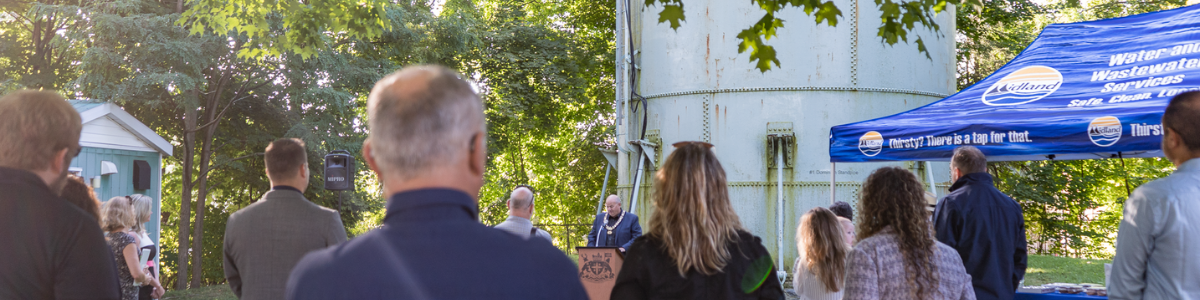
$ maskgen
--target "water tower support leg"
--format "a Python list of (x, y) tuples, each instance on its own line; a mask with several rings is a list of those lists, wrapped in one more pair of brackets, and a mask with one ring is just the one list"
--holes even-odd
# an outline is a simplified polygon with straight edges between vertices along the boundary
[(643, 170), (644, 164), (646, 159), (643, 156), (644, 149), (639, 152), (637, 156), (639, 160), (638, 164), (638, 168), (635, 176), (633, 182), (633, 191), (630, 200), (630, 206), (628, 211), (635, 211), (639, 192), (643, 174)]
[(606, 196), (606, 189), (609, 177), (610, 171), (612, 165), (606, 162), (606, 170), (604, 179), (601, 192), (599, 198), (600, 198), (599, 203), (597, 214), (603, 212), (604, 208), (604, 203)]

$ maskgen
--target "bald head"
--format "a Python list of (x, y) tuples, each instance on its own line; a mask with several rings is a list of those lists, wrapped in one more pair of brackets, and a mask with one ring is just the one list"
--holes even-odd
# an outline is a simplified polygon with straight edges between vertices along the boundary
[(622, 210), (621, 207), (621, 198), (617, 195), (611, 195), (605, 199), (605, 207), (608, 214), (612, 216), (616, 216), (620, 214)]
[(527, 209), (532, 204), (533, 196), (533, 192), (529, 188), (525, 187), (518, 187), (512, 191), (510, 197), (508, 201), (510, 209), (516, 210), (520, 210)]
[(482, 101), (474, 92), (469, 84), (453, 71), (441, 66), (417, 66), (405, 68), (378, 81), (368, 99), (368, 117), (369, 135), (366, 142), (369, 153), (364, 153), (372, 159), (381, 176), (403, 181), (426, 174), (431, 170), (449, 166), (460, 166), (469, 154), (484, 151), (475, 144), (484, 138), (484, 118)]

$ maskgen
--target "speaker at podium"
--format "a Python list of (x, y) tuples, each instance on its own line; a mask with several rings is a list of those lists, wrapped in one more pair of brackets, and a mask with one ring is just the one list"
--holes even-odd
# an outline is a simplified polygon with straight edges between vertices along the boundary
[(591, 300), (604, 300), (609, 299), (613, 288), (615, 284), (616, 277), (619, 273), (624, 261), (624, 255), (618, 249), (618, 247), (576, 247), (578, 256), (579, 274), (580, 279)]

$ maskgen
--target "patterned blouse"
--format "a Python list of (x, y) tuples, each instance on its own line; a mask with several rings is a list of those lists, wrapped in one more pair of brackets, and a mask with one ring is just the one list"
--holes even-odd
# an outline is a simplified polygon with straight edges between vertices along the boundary
[[(889, 227), (870, 237), (859, 241), (849, 255), (844, 300), (877, 299), (912, 299), (908, 295), (915, 287), (908, 284), (907, 278), (909, 278), (899, 246), (898, 237), (893, 229)], [(959, 256), (953, 248), (939, 242), (935, 242), (935, 250), (932, 262), (935, 275), (938, 279), (935, 295), (930, 295), (930, 299), (975, 300), (975, 296), (971, 281), (971, 276), (967, 274)]]
[(134, 237), (128, 233), (123, 232), (108, 232), (105, 234), (106, 240), (115, 259), (119, 272), (120, 286), (123, 300), (137, 300), (139, 295), (139, 284), (135, 282), (122, 251), (128, 245), (135, 243)]

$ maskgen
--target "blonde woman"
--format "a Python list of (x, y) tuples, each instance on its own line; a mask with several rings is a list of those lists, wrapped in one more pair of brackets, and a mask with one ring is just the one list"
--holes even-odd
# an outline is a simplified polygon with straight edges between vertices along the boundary
[[(147, 275), (156, 277), (156, 267), (153, 262), (158, 254), (158, 248), (149, 237), (145, 229), (145, 224), (150, 221), (153, 214), (153, 199), (148, 196), (140, 194), (135, 194), (125, 197), (131, 203), (136, 219), (136, 223), (132, 226), (131, 231), (137, 238), (138, 254), (148, 250), (149, 254), (146, 265), (141, 267), (146, 268)], [(150, 285), (142, 285), (139, 289), (139, 299), (147, 300), (154, 299), (153, 295), (155, 288)]]
[(849, 247), (844, 240), (844, 231), (838, 217), (828, 209), (821, 207), (815, 207), (801, 217), (796, 236), (799, 255), (794, 268), (793, 285), (801, 300), (829, 300), (842, 299), (843, 293), (843, 282), (846, 269), (846, 259)]
[(160, 297), (165, 292), (157, 280), (147, 274), (139, 264), (138, 252), (136, 244), (136, 238), (128, 232), (136, 220), (135, 213), (127, 197), (114, 197), (101, 206), (101, 226), (105, 233), (105, 237), (117, 265), (121, 292), (124, 300), (137, 300), (139, 295), (139, 286), (143, 284), (155, 286), (155, 298)]
[(857, 236), (858, 240), (848, 258), (844, 298), (848, 300), (881, 299), (976, 299), (970, 277), (966, 272), (960, 257), (954, 249), (935, 240), (926, 217), (923, 185), (910, 171), (898, 167), (883, 167), (872, 172), (861, 187)]
[(654, 203), (655, 209), (646, 234), (635, 240), (627, 250), (626, 259), (618, 275), (611, 295), (611, 299), (783, 299), (783, 291), (777, 278), (773, 260), (759, 238), (745, 231), (731, 206), (723, 169), (711, 149), (712, 145), (704, 142), (682, 142), (674, 144), (675, 149), (655, 176)]

